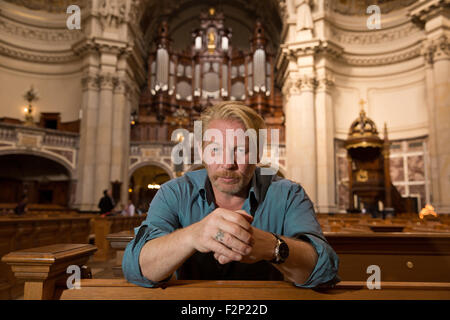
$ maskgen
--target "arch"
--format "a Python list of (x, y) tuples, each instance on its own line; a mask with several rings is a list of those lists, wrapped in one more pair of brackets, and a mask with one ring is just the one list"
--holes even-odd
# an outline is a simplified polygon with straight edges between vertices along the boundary
[(40, 157), (53, 161), (63, 166), (68, 172), (71, 180), (76, 180), (76, 171), (68, 161), (55, 155), (51, 153), (37, 150), (19, 149), (0, 149), (0, 156), (11, 155), (28, 155)]
[(138, 162), (131, 167), (129, 168), (128, 179), (132, 179), (131, 178), (135, 171), (141, 168), (146, 166), (151, 165), (159, 167), (165, 171), (166, 171), (170, 178), (171, 179), (177, 178), (176, 177), (173, 171), (166, 164), (159, 162), (151, 160), (148, 160), (144, 161)]

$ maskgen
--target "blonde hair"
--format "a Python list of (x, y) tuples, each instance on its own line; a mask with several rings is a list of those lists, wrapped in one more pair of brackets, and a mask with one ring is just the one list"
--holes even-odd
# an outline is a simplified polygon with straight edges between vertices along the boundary
[(205, 131), (209, 125), (212, 120), (236, 120), (241, 122), (245, 126), (246, 130), (251, 129), (255, 130), (259, 140), (259, 129), (265, 129), (266, 125), (262, 117), (255, 111), (241, 102), (235, 101), (223, 101), (213, 106), (208, 108), (201, 114), (202, 128), (202, 135)]

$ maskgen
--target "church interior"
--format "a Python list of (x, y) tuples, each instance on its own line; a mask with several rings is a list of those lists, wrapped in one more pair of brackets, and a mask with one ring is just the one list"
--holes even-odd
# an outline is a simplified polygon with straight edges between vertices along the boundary
[[(276, 166), (278, 175), (301, 184), (312, 201), (324, 235), (340, 257), (343, 299), (348, 299), (345, 281), (366, 283), (369, 265), (380, 266), (387, 289), (380, 293), (360, 287), (361, 299), (395, 299), (403, 297), (450, 299), (450, 41), (450, 0), (113, 0), (1, 0), (0, 5), (0, 269), (0, 299), (94, 299), (123, 292), (124, 296), (153, 300), (155, 293), (125, 284), (120, 266), (124, 248), (133, 237), (133, 229), (145, 221), (149, 205), (163, 183), (204, 167), (190, 160), (178, 165), (172, 159), (173, 146), (193, 136), (176, 135), (177, 129), (192, 131), (202, 111), (222, 101), (242, 101), (264, 118), (268, 129), (277, 129), (278, 141), (270, 140), (260, 166)], [(61, 283), (68, 265), (80, 265), (84, 290), (67, 290)], [(108, 189), (114, 207), (105, 214), (98, 204)], [(272, 292), (287, 292), (285, 298), (306, 298), (309, 293), (290, 291), (281, 285)], [(216, 298), (215, 291), (204, 290), (199, 299)], [(177, 291), (162, 294), (165, 299), (177, 298)], [(270, 157), (271, 145), (277, 146), (277, 158)], [(260, 291), (248, 287), (248, 294), (258, 295)], [(396, 283), (409, 283), (406, 287), (396, 287)], [(53, 263), (41, 258), (51, 256)]]

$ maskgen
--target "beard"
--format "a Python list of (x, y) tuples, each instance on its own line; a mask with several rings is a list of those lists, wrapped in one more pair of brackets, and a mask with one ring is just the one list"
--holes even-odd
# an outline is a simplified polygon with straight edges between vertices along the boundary
[[(210, 181), (215, 188), (221, 192), (231, 195), (237, 195), (247, 187), (253, 175), (247, 176), (236, 171), (222, 170), (224, 171), (217, 172), (213, 174), (209, 174)], [(220, 178), (233, 179), (229, 181), (226, 181)]]

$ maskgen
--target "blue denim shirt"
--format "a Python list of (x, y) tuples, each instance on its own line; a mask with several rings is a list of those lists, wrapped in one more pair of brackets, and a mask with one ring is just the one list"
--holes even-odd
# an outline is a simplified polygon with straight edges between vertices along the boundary
[[(301, 186), (289, 180), (281, 178), (275, 175), (262, 175), (258, 167), (253, 177), (248, 196), (244, 203), (242, 209), (251, 214), (254, 218), (251, 226), (273, 233), (310, 242), (319, 256), (316, 265), (310, 276), (305, 283), (295, 285), (308, 288), (324, 285), (333, 285), (339, 281), (337, 275), (339, 259), (335, 252), (325, 239), (315, 214), (312, 203)], [(216, 208), (213, 191), (206, 170), (187, 172), (181, 177), (169, 181), (161, 186), (150, 205), (147, 217), (140, 227), (135, 228), (135, 237), (128, 245), (125, 251), (122, 264), (123, 273), (129, 282), (146, 287), (155, 287), (169, 280), (154, 282), (147, 279), (142, 275), (139, 264), (140, 251), (146, 242), (197, 222), (201, 220)], [(270, 262), (262, 261), (252, 264), (247, 264), (234, 261), (224, 265), (219, 264), (214, 258), (212, 253), (203, 253), (197, 252), (176, 271), (177, 279), (212, 280), (283, 280), (283, 275)]]

